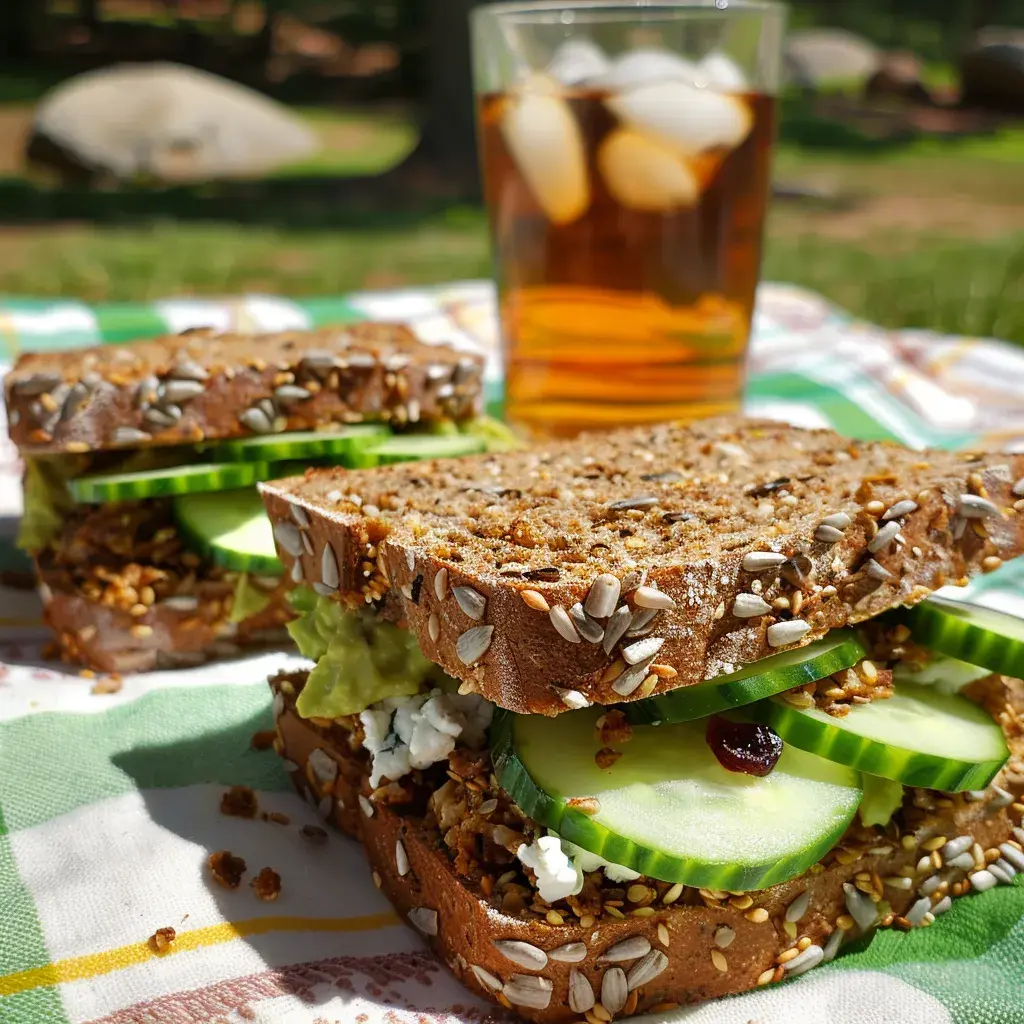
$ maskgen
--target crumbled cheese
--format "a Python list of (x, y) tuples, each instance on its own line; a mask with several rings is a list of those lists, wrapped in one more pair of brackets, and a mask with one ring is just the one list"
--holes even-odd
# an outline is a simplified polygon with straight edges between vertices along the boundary
[(538, 891), (542, 899), (549, 903), (555, 902), (571, 895), (576, 895), (582, 890), (583, 882), (582, 872), (570, 859), (563, 850), (560, 840), (555, 836), (541, 836), (532, 845), (521, 844), (517, 851), (517, 857), (525, 867), (531, 868), (535, 872)]
[(621, 865), (614, 864), (609, 862), (604, 862), (603, 867), (604, 874), (609, 881), (621, 883), (631, 882), (641, 877), (640, 873)]
[(625, 866), (614, 864), (565, 840), (561, 840), (562, 847), (567, 855), (571, 857), (577, 869), (583, 872), (592, 872), (598, 870), (603, 870), (606, 878), (610, 881), (623, 883), (632, 881), (641, 877), (639, 873)]
[(392, 716), (391, 712), (371, 707), (360, 714), (360, 719), (364, 732), (363, 746), (372, 752), (381, 749), (390, 730)]
[(376, 787), (384, 777), (396, 783), (413, 769), (424, 769), (437, 762), (445, 760), (459, 742), (474, 749), (482, 747), (493, 715), (494, 705), (475, 694), (449, 694), (434, 689), (431, 693), (387, 699), (362, 712), (359, 717), (365, 731), (363, 745), (372, 755), (371, 786)]

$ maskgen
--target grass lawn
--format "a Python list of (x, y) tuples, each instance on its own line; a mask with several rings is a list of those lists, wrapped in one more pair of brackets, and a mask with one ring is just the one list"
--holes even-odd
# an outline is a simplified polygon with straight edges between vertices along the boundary
[[(777, 178), (816, 186), (835, 198), (811, 203), (775, 202), (768, 229), (765, 276), (814, 288), (859, 315), (887, 326), (927, 327), (947, 332), (998, 336), (1024, 344), (1024, 205), (1019, 172), (1024, 159), (1024, 128), (989, 137), (952, 142), (921, 141), (890, 148), (834, 149), (779, 145)], [(223, 294), (249, 290), (290, 294), (324, 294), (489, 275), (490, 263), (483, 214), (473, 207), (438, 209), (428, 214), (336, 214), (330, 203), (309, 197), (302, 212), (280, 226), (252, 204), (269, 201), (258, 197), (231, 210), (244, 215), (229, 223), (209, 216), (211, 196), (204, 199), (204, 220), (135, 219), (123, 224), (74, 223), (73, 212), (55, 223), (0, 226), (0, 292), (39, 296), (77, 296), (91, 301), (149, 299), (182, 293)], [(413, 146), (416, 134), (400, 113), (303, 111), (325, 140), (324, 153), (302, 166), (285, 169), (268, 188), (299, 187), (298, 178), (370, 173), (398, 162)], [(138, 197), (110, 195), (98, 198), (113, 213)], [(17, 190), (16, 167), (5, 164), (0, 144), (0, 174)], [(16, 190), (7, 207), (21, 201)]]
[(278, 173), (277, 177), (302, 177), (312, 175), (342, 175), (369, 174), (396, 165), (411, 151), (417, 140), (416, 127), (401, 109), (348, 110), (340, 111), (311, 107), (295, 109), (319, 134), (323, 142), (323, 150), (309, 160), (287, 167)]

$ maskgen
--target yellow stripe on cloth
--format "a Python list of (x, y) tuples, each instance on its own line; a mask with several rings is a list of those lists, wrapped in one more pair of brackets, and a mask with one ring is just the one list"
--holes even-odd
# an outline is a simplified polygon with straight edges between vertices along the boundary
[(66, 959), (50, 964), (0, 977), (0, 997), (30, 990), (99, 976), (147, 961), (202, 947), (222, 944), (240, 938), (274, 932), (326, 932), (337, 933), (370, 931), (398, 923), (398, 916), (393, 912), (389, 912), (346, 918), (317, 918), (286, 916), (272, 916), (218, 924), (178, 933), (173, 943), (163, 954), (156, 954), (147, 942), (137, 942), (110, 950)]

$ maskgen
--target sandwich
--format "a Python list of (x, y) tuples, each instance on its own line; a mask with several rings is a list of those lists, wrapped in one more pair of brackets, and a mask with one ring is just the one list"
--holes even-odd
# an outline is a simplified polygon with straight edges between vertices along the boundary
[(907, 930), (936, 923), (956, 897), (1009, 884), (1024, 867), (1024, 625), (1009, 616), (933, 594), (1021, 554), (1024, 536), (1024, 455), (920, 451), (761, 421), (725, 418), (587, 436), (519, 452), (350, 471), (328, 468), (260, 485), (298, 615), (289, 628), (312, 668), (271, 678), (277, 753), (322, 818), (362, 841), (377, 885), (467, 987), (532, 1022), (607, 1021), (777, 983), (834, 958), (845, 942), (884, 926)]
[(21, 356), (4, 381), (9, 432), (24, 461), (25, 504), (19, 543), (34, 559), (46, 617), (62, 659), (92, 670), (120, 673), (198, 664), (209, 658), (237, 653), (242, 645), (288, 640), (283, 627), (292, 614), (284, 599), (286, 584), (254, 482), (288, 473), (295, 464), (373, 464), (432, 455), (454, 455), (483, 451), (502, 440), (501, 430), (481, 419), (483, 358), (420, 342), (402, 325), (365, 323), (352, 326), (254, 336), (196, 330), (139, 343)]

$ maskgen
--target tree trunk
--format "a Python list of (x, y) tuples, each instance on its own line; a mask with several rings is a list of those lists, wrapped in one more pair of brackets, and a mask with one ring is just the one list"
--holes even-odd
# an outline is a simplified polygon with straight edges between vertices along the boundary
[(100, 21), (100, 0), (82, 0), (79, 9), (81, 18), (86, 27), (91, 31), (99, 27)]
[(475, 113), (470, 56), (469, 13), (478, 4), (473, 0), (432, 0), (428, 37), (430, 50), (429, 66), (430, 78), (429, 106), (423, 127), (422, 148), (443, 174), (475, 189), (479, 187), (475, 135)]
[(973, 34), (997, 20), (996, 5), (992, 0), (975, 0), (970, 6), (970, 27)]
[(34, 0), (0, 0), (0, 55), (9, 60), (21, 61), (30, 59), (34, 54), (32, 23)]
[(274, 38), (276, 22), (280, 12), (281, 5), (279, 0), (266, 0), (263, 5), (264, 20), (263, 24), (253, 40), (251, 54), (251, 59), (260, 66), (265, 74), (268, 65), (274, 55)]
[(467, 198), (479, 196), (480, 190), (475, 131), (475, 112), (470, 53), (469, 12), (482, 0), (429, 0), (427, 43), (429, 48), (428, 66), (429, 84), (427, 102), (422, 121), (420, 141), (414, 152), (390, 174), (409, 179), (411, 187)]
[(475, 132), (475, 113), (470, 51), (469, 12), (486, 0), (421, 0), (430, 5), (427, 12), (428, 78), (427, 100), (421, 122), (421, 139), (411, 154), (391, 171), (368, 178), (346, 179), (344, 191), (347, 196), (365, 203), (384, 202), (408, 205), (411, 199), (475, 199), (481, 194)]

